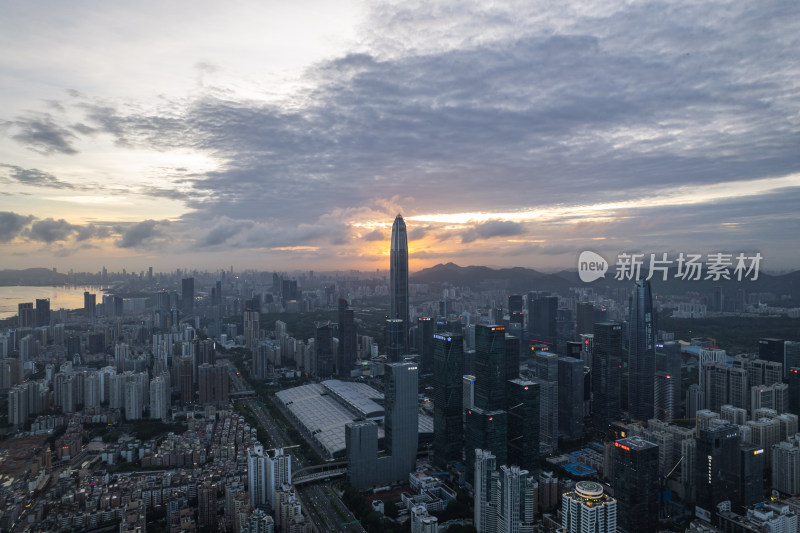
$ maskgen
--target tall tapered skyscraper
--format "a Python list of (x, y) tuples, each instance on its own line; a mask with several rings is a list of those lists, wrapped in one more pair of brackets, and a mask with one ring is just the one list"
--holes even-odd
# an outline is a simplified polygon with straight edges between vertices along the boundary
[(631, 297), (629, 330), (629, 357), (628, 408), (630, 417), (635, 420), (646, 421), (653, 417), (655, 371), (656, 357), (655, 337), (656, 333), (651, 290), (649, 282), (645, 280), (638, 280)]
[(403, 320), (402, 333), (402, 342), (404, 353), (408, 353), (409, 306), (408, 293), (408, 247), (406, 226), (402, 216), (398, 214), (393, 223), (390, 252), (390, 318)]

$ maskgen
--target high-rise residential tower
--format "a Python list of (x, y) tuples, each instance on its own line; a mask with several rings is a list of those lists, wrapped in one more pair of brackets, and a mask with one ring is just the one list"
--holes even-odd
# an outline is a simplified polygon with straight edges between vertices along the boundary
[(409, 305), (408, 292), (408, 247), (406, 226), (402, 216), (398, 214), (393, 223), (392, 230), (390, 253), (390, 318), (403, 320), (402, 336), (404, 353), (408, 353)]
[(629, 327), (629, 356), (628, 409), (630, 417), (634, 420), (647, 421), (653, 417), (655, 368), (656, 333), (650, 284), (647, 280), (637, 280), (631, 299)]

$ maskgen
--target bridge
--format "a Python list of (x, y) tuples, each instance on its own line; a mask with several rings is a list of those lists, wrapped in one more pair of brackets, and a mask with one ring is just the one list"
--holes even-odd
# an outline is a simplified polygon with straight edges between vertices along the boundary
[(347, 471), (346, 467), (339, 468), (326, 471), (312, 472), (307, 473), (301, 476), (292, 476), (292, 485), (300, 485), (317, 481), (344, 476)]
[(253, 390), (243, 390), (241, 391), (229, 392), (229, 398), (232, 400), (244, 399), (249, 398), (255, 398), (257, 393)]

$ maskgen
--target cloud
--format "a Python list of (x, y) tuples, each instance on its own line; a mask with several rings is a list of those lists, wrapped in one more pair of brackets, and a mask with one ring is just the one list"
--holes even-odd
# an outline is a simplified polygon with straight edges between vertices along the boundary
[(157, 239), (163, 236), (162, 231), (157, 227), (166, 222), (149, 219), (130, 226), (122, 231), (121, 238), (114, 243), (118, 248), (130, 248), (147, 246)]
[(31, 239), (37, 241), (41, 241), (49, 244), (58, 241), (65, 241), (73, 234), (80, 229), (80, 227), (69, 223), (63, 219), (56, 220), (52, 218), (47, 218), (33, 223), (27, 235)]
[(377, 241), (386, 240), (384, 233), (380, 229), (376, 229), (364, 235), (364, 240), (369, 241)]
[(8, 242), (12, 240), (21, 233), (24, 228), (35, 218), (29, 215), (27, 216), (19, 215), (12, 212), (2, 211), (0, 214), (0, 242)]
[(24, 185), (62, 189), (74, 189), (75, 187), (70, 183), (60, 180), (51, 174), (37, 169), (25, 169), (19, 166), (4, 164), (0, 164), (0, 168), (7, 168), (9, 177)]
[(16, 119), (13, 123), (19, 132), (11, 136), (15, 140), (26, 146), (30, 149), (44, 155), (51, 155), (55, 153), (61, 153), (69, 155), (76, 154), (77, 150), (71, 144), (77, 137), (67, 129), (57, 124), (49, 114), (42, 113), (29, 117)]
[(491, 220), (473, 226), (460, 232), (462, 243), (470, 243), (477, 240), (490, 239), (496, 237), (503, 237), (519, 235), (525, 233), (525, 227), (523, 224), (511, 221)]
[(216, 219), (214, 225), (202, 239), (198, 243), (205, 246), (214, 246), (224, 243), (244, 230), (253, 226), (253, 221), (248, 221), (234, 220), (227, 217)]

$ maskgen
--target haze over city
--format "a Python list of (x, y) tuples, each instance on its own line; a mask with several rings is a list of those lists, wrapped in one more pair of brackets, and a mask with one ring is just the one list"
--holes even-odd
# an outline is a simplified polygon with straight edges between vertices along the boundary
[(722, 3), (539, 2), (535, 3), (309, 2), (302, 4), (239, 2), (232, 6), (209, 3), (5, 3), (0, 9), (0, 68), (4, 82), (0, 88), (0, 232), (5, 268), (49, 267), (96, 270), (101, 263), (113, 269), (235, 266), (241, 268), (387, 269), (390, 225), (398, 212), (407, 219), (411, 271), (442, 262), (555, 269), (575, 266), (579, 252), (588, 248), (612, 258), (619, 252), (761, 252), (765, 271), (796, 270), (800, 190), (798, 108), (800, 6), (794, 2)]

